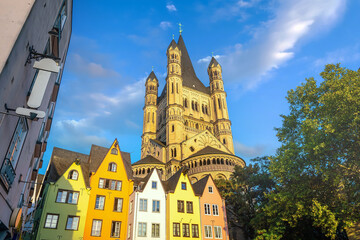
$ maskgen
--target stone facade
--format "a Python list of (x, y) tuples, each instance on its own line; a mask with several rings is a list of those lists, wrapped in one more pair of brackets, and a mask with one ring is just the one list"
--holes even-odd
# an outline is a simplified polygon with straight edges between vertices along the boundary
[(168, 179), (183, 166), (189, 167), (189, 177), (193, 182), (198, 180), (207, 174), (211, 174), (213, 178), (229, 178), (235, 165), (245, 166), (245, 162), (240, 158), (234, 155), (234, 148), (231, 127), (222, 76), (222, 68), (215, 58), (212, 58), (208, 68), (209, 82), (210, 87), (205, 87), (197, 77), (194, 70), (182, 36), (180, 35), (177, 44), (173, 39), (167, 50), (167, 72), (166, 83), (159, 97), (158, 93), (159, 81), (152, 71), (145, 83), (146, 90), (145, 99), (141, 156), (141, 160), (133, 164), (133, 172), (135, 177), (143, 177), (153, 168), (158, 168), (164, 171), (163, 179)]

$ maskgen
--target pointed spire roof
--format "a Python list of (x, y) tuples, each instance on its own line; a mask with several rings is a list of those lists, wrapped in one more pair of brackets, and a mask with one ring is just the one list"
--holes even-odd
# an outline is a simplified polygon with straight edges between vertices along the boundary
[(212, 65), (216, 66), (220, 65), (216, 59), (217, 58), (213, 57), (212, 58), (209, 64), (208, 68), (212, 67)]
[(158, 80), (153, 70), (149, 75), (146, 81), (148, 81), (150, 79), (155, 79), (158, 83)]
[(178, 46), (177, 45), (174, 39), (173, 38), (167, 49), (168, 51), (170, 48), (170, 47), (174, 49)]
[(190, 58), (186, 47), (183, 38), (180, 34), (177, 45), (179, 48), (181, 52), (181, 61), (182, 71), (183, 85), (189, 88), (194, 89), (201, 92), (208, 93), (209, 93), (209, 88), (205, 87), (203, 83), (197, 77), (195, 72)]

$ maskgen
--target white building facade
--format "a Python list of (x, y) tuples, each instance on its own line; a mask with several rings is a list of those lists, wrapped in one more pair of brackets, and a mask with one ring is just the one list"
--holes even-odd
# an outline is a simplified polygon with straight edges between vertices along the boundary
[(161, 179), (160, 173), (157, 169), (153, 169), (149, 174), (149, 176), (139, 183), (136, 190), (132, 193), (130, 197), (128, 230), (127, 239), (137, 240), (148, 239), (153, 239), (166, 240), (166, 204), (165, 191)]

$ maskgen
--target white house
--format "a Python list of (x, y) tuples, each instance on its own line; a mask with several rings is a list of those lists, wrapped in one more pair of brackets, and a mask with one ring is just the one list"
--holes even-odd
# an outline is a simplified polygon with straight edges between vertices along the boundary
[(166, 240), (166, 202), (164, 186), (161, 180), (161, 175), (160, 171), (156, 169), (152, 169), (150, 173), (145, 178), (138, 180), (137, 187), (135, 191), (130, 196), (129, 213), (128, 230), (127, 239), (137, 240), (146, 239), (152, 239)]

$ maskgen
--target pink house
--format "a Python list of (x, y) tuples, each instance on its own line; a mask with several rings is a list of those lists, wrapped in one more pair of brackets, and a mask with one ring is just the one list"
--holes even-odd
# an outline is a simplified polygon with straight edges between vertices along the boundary
[(216, 186), (210, 174), (193, 184), (193, 188), (196, 194), (200, 196), (200, 210), (202, 230), (202, 239), (219, 239), (228, 240), (229, 238), (225, 205), (225, 202)]

